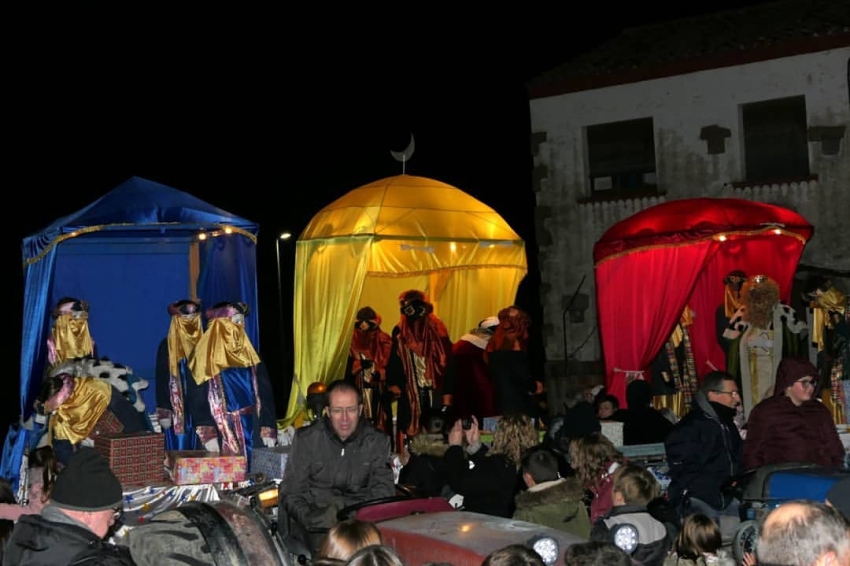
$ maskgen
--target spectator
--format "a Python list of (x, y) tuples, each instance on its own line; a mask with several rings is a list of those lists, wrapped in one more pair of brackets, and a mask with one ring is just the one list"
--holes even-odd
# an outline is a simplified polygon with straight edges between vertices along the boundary
[(741, 472), (742, 452), (742, 442), (734, 421), (740, 401), (740, 395), (734, 378), (729, 373), (714, 371), (705, 376), (699, 389), (694, 395), (691, 409), (683, 419), (677, 423), (665, 441), (665, 447), (671, 482), (667, 490), (670, 503), (684, 515), (699, 512), (707, 515), (718, 522), (721, 515), (737, 516), (740, 503), (724, 486)]
[(596, 399), (595, 403), (596, 415), (599, 420), (609, 420), (619, 409), (619, 400), (614, 395), (606, 394)]
[(95, 564), (113, 566), (135, 566), (128, 548), (107, 543), (103, 540), (121, 517), (123, 506), (123, 488), (107, 463), (92, 447), (78, 447), (56, 479), (49, 502), (39, 515), (24, 515), (17, 522), (6, 548), (5, 563), (21, 566), (54, 566), (78, 564)]
[(559, 474), (559, 464), (555, 455), (546, 449), (528, 451), (523, 457), (521, 462), (522, 476), (528, 489), (516, 495), (514, 519), (535, 523), (570, 533), (586, 539), (590, 532), (590, 524), (586, 508), (583, 502), (584, 489), (576, 478), (561, 478)]
[(784, 503), (770, 511), (762, 520), (756, 547), (757, 565), (762, 566), (776, 565), (793, 566), (825, 566), (829, 565), (842, 566), (850, 564), (850, 529), (846, 520), (837, 510), (823, 503), (799, 500)]
[(532, 549), (522, 544), (512, 544), (492, 552), (485, 559), (482, 563), (482, 566), (545, 566), (543, 561), (539, 554)]
[(589, 541), (587, 542), (573, 544), (566, 549), (564, 557), (564, 561), (567, 566), (634, 566), (631, 557), (624, 551), (611, 542), (605, 541)]
[(348, 561), (358, 550), (371, 545), (381, 545), (383, 541), (380, 532), (373, 523), (356, 519), (349, 519), (340, 522), (332, 527), (325, 538), (318, 552), (318, 557)]
[(612, 507), (612, 480), (615, 472), (626, 460), (609, 439), (600, 433), (592, 433), (572, 441), (570, 448), (570, 460), (577, 477), (584, 487), (591, 492), (593, 496), (590, 505), (590, 519), (591, 523), (606, 515)]
[(347, 566), (404, 566), (403, 562), (397, 553), (392, 548), (382, 545), (371, 545), (363, 548), (356, 552), (346, 563)]
[(747, 437), (744, 443), (743, 459), (746, 470), (770, 464), (792, 462), (808, 463), (826, 467), (843, 467), (845, 452), (830, 412), (819, 400), (812, 399), (818, 375), (817, 369), (808, 361), (791, 358), (781, 360), (777, 370), (773, 396), (765, 399), (757, 404), (750, 413), (747, 426)]
[[(660, 496), (661, 487), (655, 477), (646, 469), (636, 464), (625, 464), (617, 469), (613, 477), (612, 508), (608, 515), (594, 522), (590, 536), (591, 540), (614, 542), (629, 554), (636, 563), (643, 566), (661, 566), (671, 547), (675, 536), (671, 528), (654, 518), (647, 509), (647, 504)], [(619, 542), (618, 530), (627, 525), (634, 529), (634, 545), (625, 549)]]
[(444, 413), (437, 409), (432, 409), (423, 414), (422, 431), (411, 440), (407, 448), (407, 454), (402, 453), (403, 465), (400, 471), (398, 485), (414, 488), (418, 494), (427, 497), (443, 496), (447, 490), (448, 479), (443, 457), (449, 446), (443, 431), (444, 425)]
[(627, 409), (616, 412), (611, 419), (623, 421), (623, 445), (633, 445), (659, 443), (664, 442), (669, 432), (673, 428), (673, 424), (652, 406), (652, 393), (651, 386), (645, 380), (637, 379), (627, 385), (626, 391)]
[(718, 524), (708, 516), (700, 513), (696, 513), (685, 518), (672, 550), (664, 562), (664, 566), (736, 566), (736, 562), (726, 549), (722, 548), (722, 535)]
[[(497, 424), (491, 448), (482, 446), (477, 420), (473, 415), (471, 429), (463, 430), (461, 420), (456, 421), (448, 436), (449, 447), (444, 456), (450, 485), (454, 492), (463, 496), (463, 510), (510, 518), (514, 513), (514, 497), (520, 485), (519, 470), (522, 454), (530, 448), (537, 445), (538, 435), (529, 417), (521, 414), (502, 415)], [(465, 451), (462, 444), (465, 438), (467, 445)]]
[(596, 432), (601, 432), (601, 427), (592, 404), (587, 401), (582, 390), (578, 388), (572, 388), (565, 393), (564, 400), (565, 411), (563, 415), (554, 419), (551, 433), (554, 437), (555, 443), (560, 451), (568, 453), (570, 442), (574, 439)]
[(289, 460), (280, 489), (280, 517), (289, 517), (283, 528), (291, 528), (290, 534), (315, 550), (330, 527), (337, 523), (337, 512), (345, 507), (365, 501), (395, 495), (395, 489), (390, 459), (390, 437), (374, 428), (363, 415), (363, 401), (360, 393), (349, 381), (337, 380), (329, 385), (327, 391), (328, 405), (323, 419), (309, 426), (298, 429), (294, 437)]
[(0, 519), (17, 521), (21, 515), (34, 514), (39, 514), (49, 499), (51, 490), (57, 474), (57, 464), (54, 457), (52, 448), (48, 445), (34, 450), (29, 454), (26, 501), (0, 502)]

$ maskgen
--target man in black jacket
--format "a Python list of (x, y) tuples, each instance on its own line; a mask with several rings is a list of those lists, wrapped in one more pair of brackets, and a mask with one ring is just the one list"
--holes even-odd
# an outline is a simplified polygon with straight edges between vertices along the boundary
[(395, 495), (395, 488), (391, 464), (390, 439), (387, 434), (376, 429), (363, 415), (363, 400), (360, 392), (349, 381), (339, 380), (330, 384), (327, 390), (328, 403), (324, 418), (298, 430), (294, 436), (289, 458), (279, 491), (281, 517), (288, 516), (290, 523), (295, 522), (295, 529), (306, 529), (309, 536), (304, 536), (303, 530), (291, 533), (316, 549), (320, 540), (327, 530), (337, 523), (337, 512), (342, 508), (366, 501)]
[(743, 443), (734, 419), (741, 400), (735, 379), (726, 372), (714, 371), (705, 376), (699, 391), (694, 395), (693, 404), (688, 414), (676, 424), (665, 440), (665, 448), (671, 481), (668, 492), (671, 504), (687, 514), (701, 512), (717, 520), (722, 515), (737, 516), (740, 502), (723, 489), (724, 484), (742, 471)]
[(7, 545), (3, 563), (24, 566), (61, 566), (75, 564), (96, 564), (108, 566), (135, 566), (128, 548), (107, 543), (104, 539), (121, 515), (123, 507), (123, 488), (107, 463), (93, 448), (82, 446), (76, 450), (58, 476), (51, 492), (50, 501), (39, 515), (23, 515), (15, 525)]

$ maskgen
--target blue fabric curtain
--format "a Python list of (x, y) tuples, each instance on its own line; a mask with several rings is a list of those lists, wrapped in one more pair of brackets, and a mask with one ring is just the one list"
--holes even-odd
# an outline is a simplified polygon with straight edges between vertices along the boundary
[(202, 243), (200, 248), (201, 266), (198, 283), (198, 294), (205, 309), (221, 302), (245, 302), (249, 307), (249, 315), (245, 321), (246, 332), (255, 349), (260, 353), (259, 340), (259, 330), (257, 306), (256, 245), (249, 238), (236, 234), (232, 234), (209, 239)]

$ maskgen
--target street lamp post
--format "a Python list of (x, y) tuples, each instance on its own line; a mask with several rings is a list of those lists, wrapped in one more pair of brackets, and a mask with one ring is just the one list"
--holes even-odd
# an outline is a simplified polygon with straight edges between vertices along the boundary
[(282, 364), (281, 368), (285, 369), (287, 365), (287, 357), (288, 351), (285, 333), (284, 310), (284, 300), (282, 292), (281, 257), (280, 256), (280, 244), (281, 240), (287, 240), (291, 238), (291, 233), (287, 232), (282, 232), (276, 239), (277, 280), (279, 313), (279, 327)]

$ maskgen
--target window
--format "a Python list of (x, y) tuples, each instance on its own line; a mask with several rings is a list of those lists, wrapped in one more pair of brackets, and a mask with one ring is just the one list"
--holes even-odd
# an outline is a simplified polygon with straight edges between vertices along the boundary
[(593, 196), (626, 196), (630, 193), (643, 192), (656, 189), (654, 131), (652, 117), (625, 121), (594, 125), (586, 128), (591, 189)]
[(806, 178), (810, 175), (808, 155), (807, 126), (805, 100), (804, 95), (789, 98), (775, 99), (742, 105), (742, 118), (744, 138), (745, 173), (747, 183), (757, 182)]

